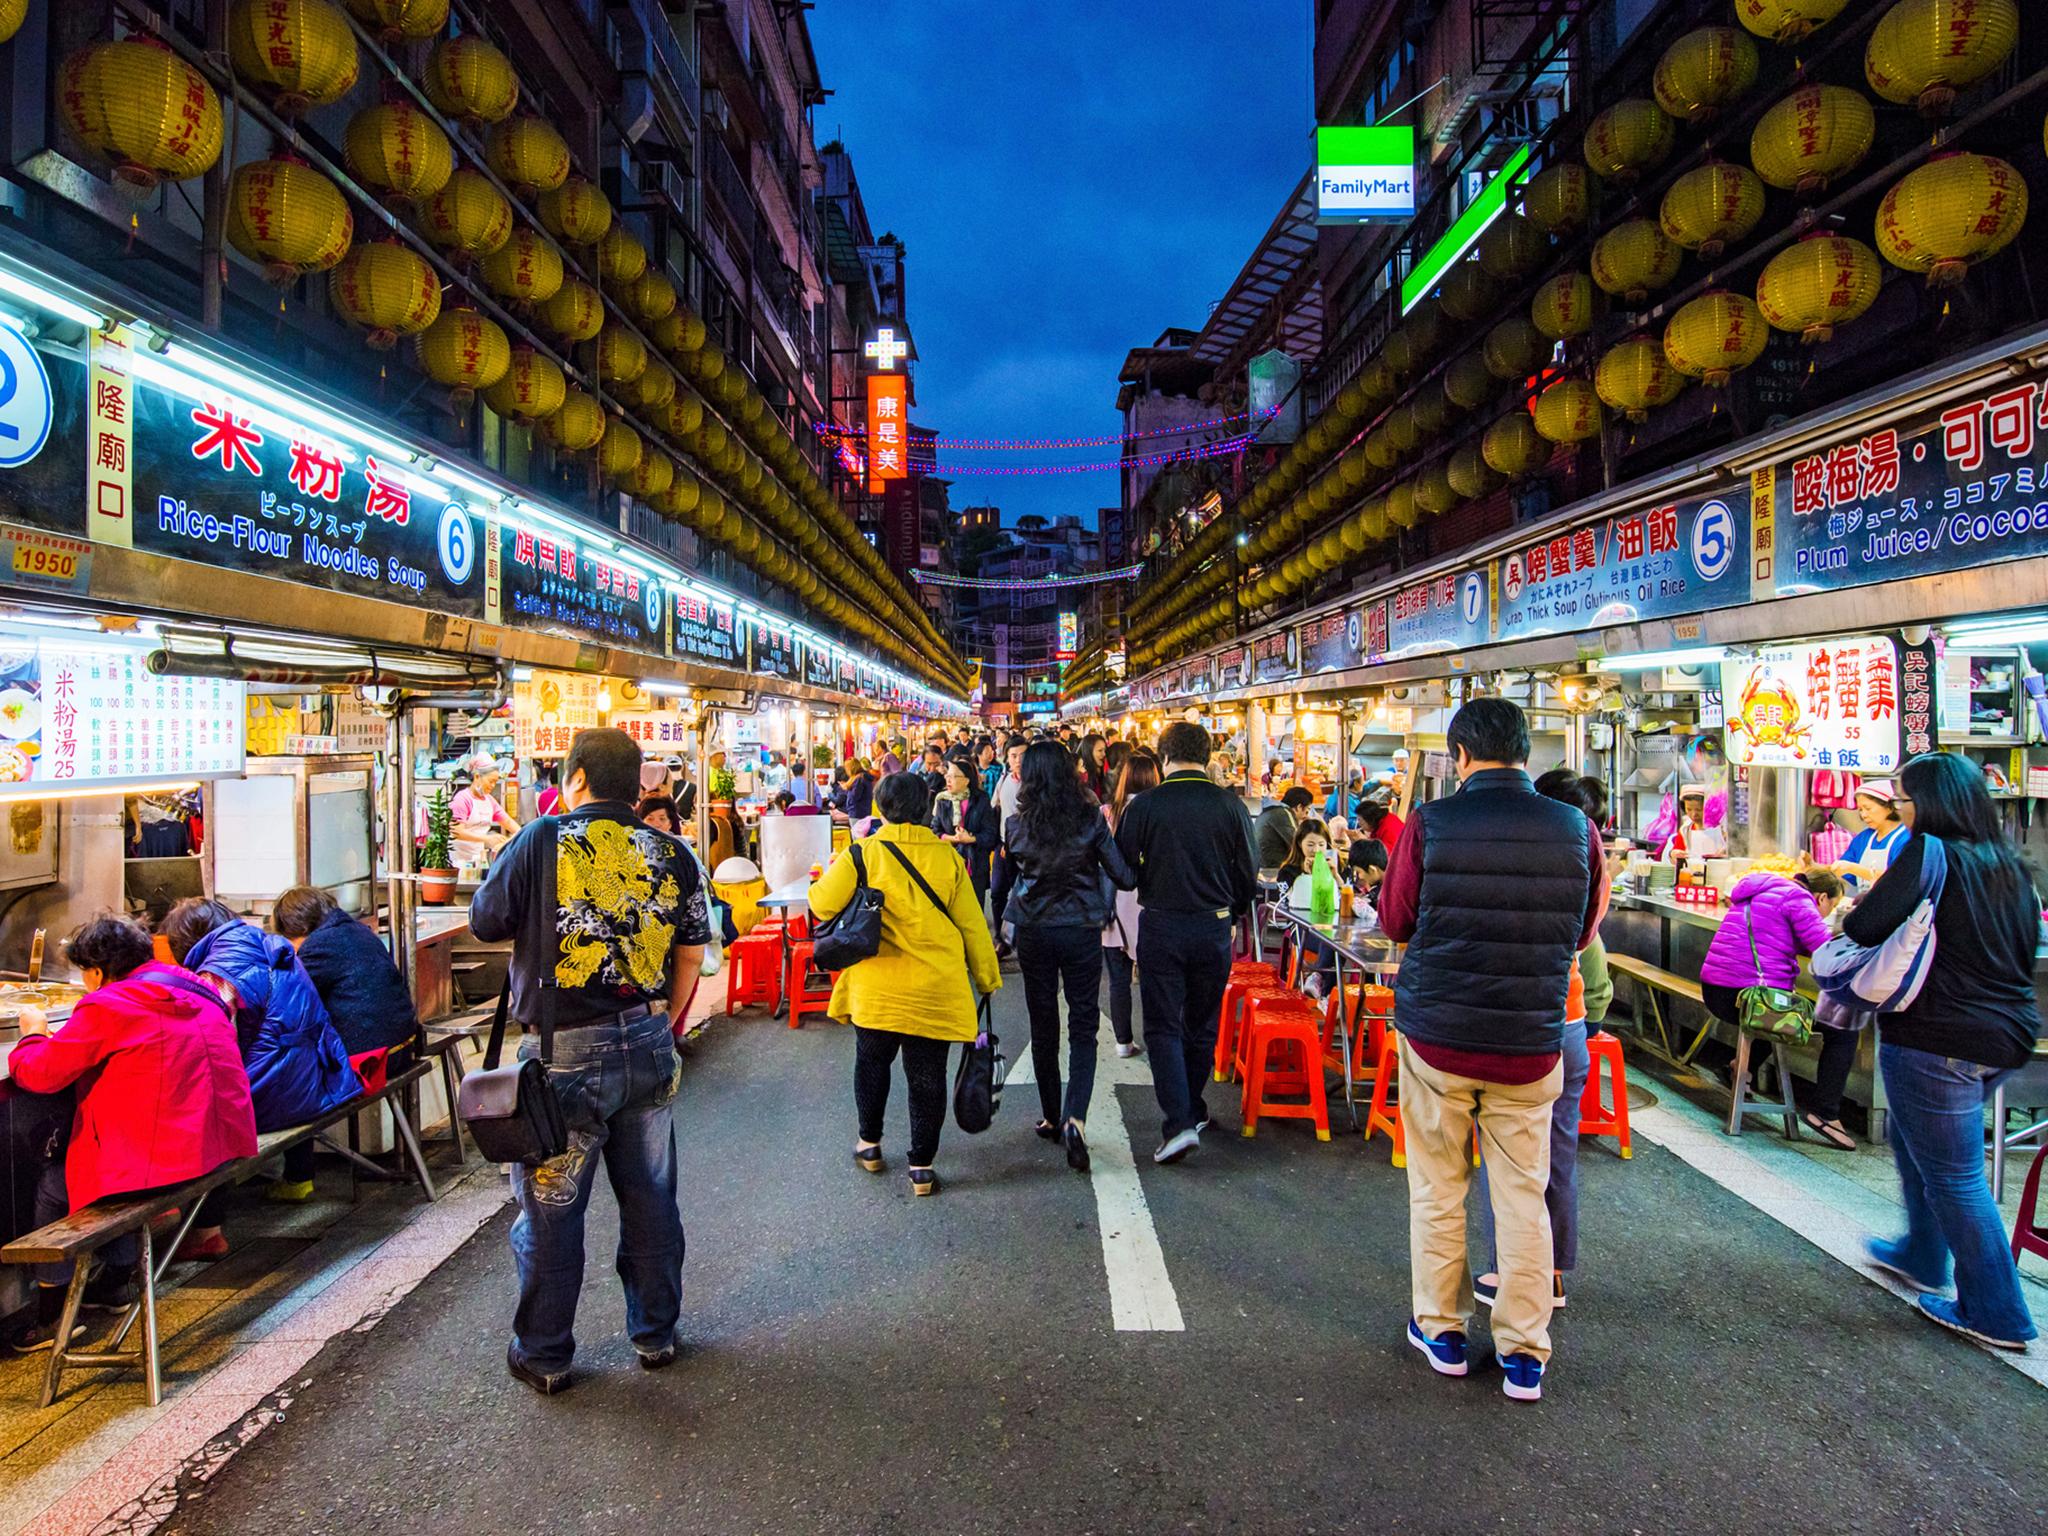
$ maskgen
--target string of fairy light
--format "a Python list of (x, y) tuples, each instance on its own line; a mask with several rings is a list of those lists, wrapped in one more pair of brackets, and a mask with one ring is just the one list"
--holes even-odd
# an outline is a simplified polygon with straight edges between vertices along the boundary
[(1014, 591), (1076, 588), (1104, 582), (1135, 579), (1143, 569), (1142, 563), (1134, 563), (1117, 569), (1066, 576), (1053, 576), (1028, 579), (962, 577), (921, 569), (913, 569), (908, 573), (912, 580), (924, 584), (995, 591)]

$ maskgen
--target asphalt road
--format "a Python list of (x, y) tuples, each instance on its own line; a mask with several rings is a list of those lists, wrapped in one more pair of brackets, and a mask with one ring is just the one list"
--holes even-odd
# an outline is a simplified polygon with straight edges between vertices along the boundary
[[(1405, 1185), (1381, 1141), (1316, 1143), (1300, 1123), (1274, 1123), (1243, 1142), (1229, 1100), (1198, 1157), (1177, 1170), (1149, 1165), (1157, 1111), (1144, 1087), (1118, 1089), (1185, 1332), (1116, 1333), (1090, 1186), (1030, 1133), (1036, 1095), (1014, 1092), (988, 1135), (946, 1135), (940, 1197), (913, 1202), (896, 1167), (880, 1180), (851, 1167), (851, 1035), (748, 1021), (716, 1029), (691, 1058), (677, 1108), (684, 1168), (686, 1359), (661, 1374), (635, 1368), (609, 1255), (615, 1229), (608, 1190), (596, 1197), (577, 1386), (547, 1401), (509, 1380), (502, 1365), (512, 1272), (501, 1216), (371, 1331), (329, 1345), (284, 1414), (210, 1481), (187, 1487), (168, 1532), (833, 1533), (837, 1536), (1214, 1532), (2012, 1532), (2048, 1530), (2048, 1408), (2035, 1384), (1912, 1316), (1904, 1306), (1641, 1138), (1627, 1165), (1602, 1146), (1583, 1155), (1584, 1252), (1541, 1405), (1508, 1402), (1491, 1368), (1461, 1382), (1436, 1378), (1407, 1343)], [(1007, 1044), (1024, 1043), (1015, 978), (998, 1005)], [(900, 1081), (888, 1142), (901, 1165)]]

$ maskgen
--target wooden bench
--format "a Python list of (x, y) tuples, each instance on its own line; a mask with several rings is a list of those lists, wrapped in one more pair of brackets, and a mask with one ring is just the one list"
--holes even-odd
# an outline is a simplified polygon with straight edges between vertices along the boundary
[[(1711, 1033), (1714, 1021), (1710, 1016), (1683, 1052), (1674, 1051), (1668, 1025), (1657, 997), (1665, 992), (1705, 1007), (1700, 983), (1634, 957), (1609, 951), (1607, 961), (1610, 972), (1628, 976), (1641, 995), (1632, 1009), (1633, 1030), (1640, 1044), (1673, 1065), (1688, 1066)], [(1647, 1002), (1655, 1033), (1655, 1044), (1642, 1022), (1641, 1002)]]
[[(141, 1365), (149, 1404), (155, 1406), (162, 1400), (156, 1287), (211, 1194), (247, 1180), (282, 1154), (306, 1142), (317, 1142), (381, 1179), (394, 1175), (328, 1135), (329, 1129), (382, 1102), (389, 1107), (418, 1181), (430, 1201), (439, 1197), (403, 1105), (403, 1092), (433, 1070), (425, 1061), (391, 1076), (377, 1093), (366, 1093), (304, 1125), (258, 1136), (258, 1152), (177, 1187), (138, 1197), (111, 1196), (0, 1247), (0, 1262), (16, 1264), (72, 1263), (73, 1272), (57, 1330), (41, 1401), (44, 1408), (54, 1403), (67, 1367)], [(88, 1260), (105, 1245), (133, 1232), (141, 1243), (140, 1294), (105, 1350), (76, 1350), (70, 1346), (90, 1268)], [(160, 1259), (150, 1223), (174, 1210), (183, 1214)], [(137, 1350), (120, 1347), (139, 1319), (143, 1337)]]

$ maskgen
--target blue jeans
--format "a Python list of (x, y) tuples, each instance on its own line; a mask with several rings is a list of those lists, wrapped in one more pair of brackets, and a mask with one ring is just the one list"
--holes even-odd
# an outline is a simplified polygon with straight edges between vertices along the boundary
[[(626, 1296), (628, 1331), (634, 1347), (646, 1354), (670, 1347), (680, 1312), (684, 1236), (678, 1209), (676, 1152), (671, 1110), (680, 1068), (666, 1015), (656, 1013), (622, 1024), (616, 1020), (557, 1032), (549, 1078), (559, 1095), (570, 1138), (569, 1150), (537, 1168), (513, 1165), (512, 1186), (519, 1212), (510, 1231), (520, 1290), (514, 1320), (513, 1350), (531, 1368), (549, 1375), (567, 1370), (576, 1351), (573, 1327), (584, 1271), (584, 1225), (600, 1154), (620, 1211), (620, 1236), (615, 1262)], [(528, 1034), (519, 1047), (522, 1060), (539, 1056), (538, 1037)]]
[[(1569, 1272), (1576, 1267), (1578, 1195), (1577, 1179), (1578, 1133), (1582, 1095), (1590, 1074), (1587, 1023), (1581, 1020), (1564, 1025), (1561, 1055), (1564, 1076), (1560, 1093), (1552, 1108), (1550, 1138), (1550, 1169), (1544, 1197), (1552, 1228), (1553, 1268)], [(1495, 1241), (1493, 1212), (1483, 1163), (1479, 1173), (1479, 1218), (1482, 1235), (1491, 1258), (1490, 1269), (1499, 1273), (1498, 1250)]]
[(1879, 1060), (1889, 1105), (1889, 1136), (1901, 1181), (1908, 1229), (1887, 1256), (1921, 1284), (1937, 1289), (1947, 1286), (1953, 1256), (1959, 1315), (1972, 1329), (1997, 1339), (2021, 1342), (2034, 1338), (2037, 1331), (2026, 1304), (2000, 1212), (1990, 1197), (1985, 1171), (1984, 1104), (2009, 1071), (1891, 1044), (1880, 1044)]

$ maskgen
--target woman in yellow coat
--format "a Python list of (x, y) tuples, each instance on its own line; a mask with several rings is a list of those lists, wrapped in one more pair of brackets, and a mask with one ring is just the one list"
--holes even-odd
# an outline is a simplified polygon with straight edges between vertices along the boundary
[[(978, 1033), (976, 992), (994, 993), (1001, 985), (998, 963), (966, 864), (955, 849), (927, 828), (931, 790), (921, 775), (905, 772), (885, 777), (875, 791), (874, 806), (885, 825), (858, 846), (869, 884), (884, 893), (879, 953), (838, 973), (829, 1013), (855, 1026), (856, 1163), (871, 1174), (884, 1171), (881, 1141), (892, 1064), (901, 1052), (909, 1100), (910, 1128), (908, 1175), (916, 1196), (937, 1193), (934, 1161), (947, 1109), (947, 1062), (952, 1042), (972, 1042)], [(848, 906), (858, 888), (852, 848), (811, 887), (809, 903), (814, 918), (827, 921)]]

